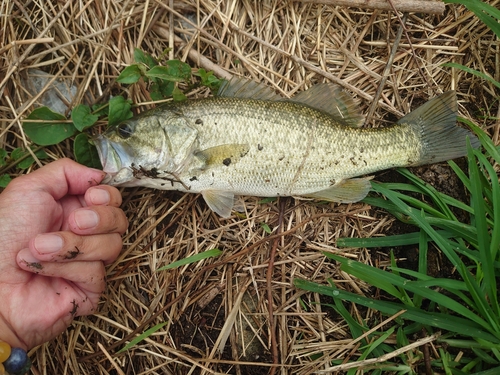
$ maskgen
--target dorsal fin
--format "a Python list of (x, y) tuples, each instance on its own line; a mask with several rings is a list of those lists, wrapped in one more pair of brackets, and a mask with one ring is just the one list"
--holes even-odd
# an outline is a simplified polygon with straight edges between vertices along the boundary
[(339, 86), (331, 83), (321, 83), (315, 85), (304, 91), (298, 94), (290, 100), (294, 102), (305, 104), (316, 109), (324, 112), (328, 114), (341, 124), (352, 127), (361, 127), (364, 122), (364, 116), (359, 112), (359, 108), (352, 97)]
[(262, 100), (284, 100), (281, 96), (277, 94), (269, 87), (262, 83), (259, 83), (243, 77), (234, 77), (230, 80), (222, 83), (216, 96), (227, 97), (232, 97)]

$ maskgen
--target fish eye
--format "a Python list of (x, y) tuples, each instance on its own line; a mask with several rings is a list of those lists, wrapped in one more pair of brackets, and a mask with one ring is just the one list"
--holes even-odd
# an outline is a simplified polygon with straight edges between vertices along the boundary
[(126, 139), (130, 137), (132, 135), (133, 131), (132, 127), (127, 123), (122, 123), (118, 125), (116, 131), (119, 136), (124, 139)]

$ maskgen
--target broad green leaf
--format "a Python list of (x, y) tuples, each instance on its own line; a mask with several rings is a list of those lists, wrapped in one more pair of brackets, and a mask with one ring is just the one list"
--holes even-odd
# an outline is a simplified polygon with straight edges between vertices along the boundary
[(177, 82), (186, 81), (190, 79), (191, 75), (191, 67), (187, 64), (178, 60), (168, 60), (165, 66), (156, 66), (146, 72), (146, 76), (150, 78), (158, 78), (163, 80)]
[(92, 111), (95, 115), (100, 116), (104, 116), (108, 114), (108, 108), (109, 104), (107, 103), (103, 103), (105, 104), (96, 104), (92, 105)]
[(2, 174), (4, 175), (0, 175), (0, 186), (1, 188), (5, 188), (12, 179), (8, 174)]
[(157, 271), (160, 271), (179, 267), (188, 264), (194, 263), (211, 257), (215, 257), (221, 254), (222, 252), (221, 250), (217, 249), (213, 249), (211, 250), (205, 251), (201, 253), (176, 261), (170, 264), (157, 269)]
[(141, 50), (137, 48), (134, 48), (134, 60), (136, 63), (140, 63), (145, 65), (149, 68), (151, 68), (158, 65), (158, 64), (155, 58), (154, 58), (149, 54), (145, 53)]
[[(57, 144), (66, 139), (72, 136), (78, 132), (73, 123), (68, 123), (63, 115), (52, 111), (47, 107), (40, 107), (31, 112), (23, 124), (24, 131), (34, 143), (44, 146)], [(41, 120), (44, 122), (31, 122), (28, 120)]]
[(170, 69), (169, 67), (165, 66), (158, 66), (154, 67), (145, 73), (148, 78), (158, 78), (166, 81), (179, 82), (183, 81), (184, 79), (182, 78)]
[(175, 83), (170, 81), (157, 80), (157, 82), (154, 82), (150, 87), (150, 95), (152, 99), (152, 100), (156, 101), (163, 100), (163, 99), (171, 97), (173, 93), (173, 91), (175, 87)]
[(0, 149), (0, 166), (5, 166), (6, 164), (6, 159), (8, 155), (7, 151), (1, 148)]
[(183, 101), (187, 99), (186, 95), (177, 87), (174, 87), (172, 94), (174, 101)]
[(145, 331), (145, 332), (131, 340), (130, 342), (117, 352), (117, 354), (121, 353), (131, 348), (143, 340), (147, 338), (157, 331), (165, 326), (168, 322), (164, 322), (156, 325), (153, 327)]
[[(17, 164), (18, 169), (27, 169), (33, 164), (35, 160), (27, 150), (22, 148), (15, 148), (11, 153), (11, 158), (15, 161), (21, 160)], [(48, 156), (43, 149), (38, 151), (34, 154), (40, 159), (46, 159)]]
[(199, 76), (201, 79), (201, 84), (204, 86), (208, 87), (214, 92), (215, 92), (219, 89), (221, 84), (223, 81), (215, 76), (212, 71), (207, 72), (204, 68), (199, 68), (197, 72), (193, 72), (193, 75)]
[(82, 131), (91, 126), (98, 120), (98, 116), (91, 113), (90, 107), (86, 105), (80, 104), (74, 108), (71, 114), (71, 118), (75, 127), (80, 131)]
[(73, 148), (74, 146), (74, 152), (75, 158), (77, 162), (86, 166), (97, 169), (102, 169), (102, 166), (96, 148), (93, 144), (89, 143), (89, 139), (86, 133), (79, 133), (75, 138)]
[(132, 84), (137, 82), (141, 77), (143, 72), (142, 72), (140, 68), (136, 63), (125, 68), (120, 74), (117, 78), (117, 82), (125, 84)]
[(109, 126), (113, 126), (118, 124), (134, 116), (131, 110), (131, 102), (125, 99), (121, 96), (117, 96), (110, 99), (109, 104), (109, 109), (108, 120)]

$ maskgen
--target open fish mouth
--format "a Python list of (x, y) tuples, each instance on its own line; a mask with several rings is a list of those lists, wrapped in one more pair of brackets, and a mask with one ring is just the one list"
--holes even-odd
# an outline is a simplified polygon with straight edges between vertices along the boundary
[(103, 167), (103, 171), (109, 174), (116, 174), (122, 167), (120, 158), (117, 154), (114, 148), (111, 144), (110, 141), (101, 135), (98, 135), (92, 139), (96, 146), (99, 158)]

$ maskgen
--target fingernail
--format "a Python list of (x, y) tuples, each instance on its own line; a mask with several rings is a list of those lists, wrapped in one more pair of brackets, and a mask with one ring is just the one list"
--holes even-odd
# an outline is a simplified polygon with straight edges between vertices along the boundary
[(59, 235), (51, 234), (42, 234), (36, 236), (34, 240), (33, 244), (35, 248), (38, 252), (46, 254), (58, 252), (62, 249), (64, 241)]
[(99, 218), (97, 214), (92, 210), (86, 209), (79, 209), (81, 210), (76, 210), (74, 214), (75, 221), (79, 229), (83, 230), (85, 229), (89, 229), (94, 227), (98, 224), (99, 220)]
[(40, 262), (41, 261), (34, 257), (29, 249), (24, 249), (20, 251), (18, 255), (18, 259), (20, 259), (27, 264), (35, 264)]
[(110, 202), (110, 196), (109, 192), (103, 189), (97, 188), (93, 188), (93, 189), (89, 191), (89, 196), (90, 200), (93, 205), (104, 205)]

